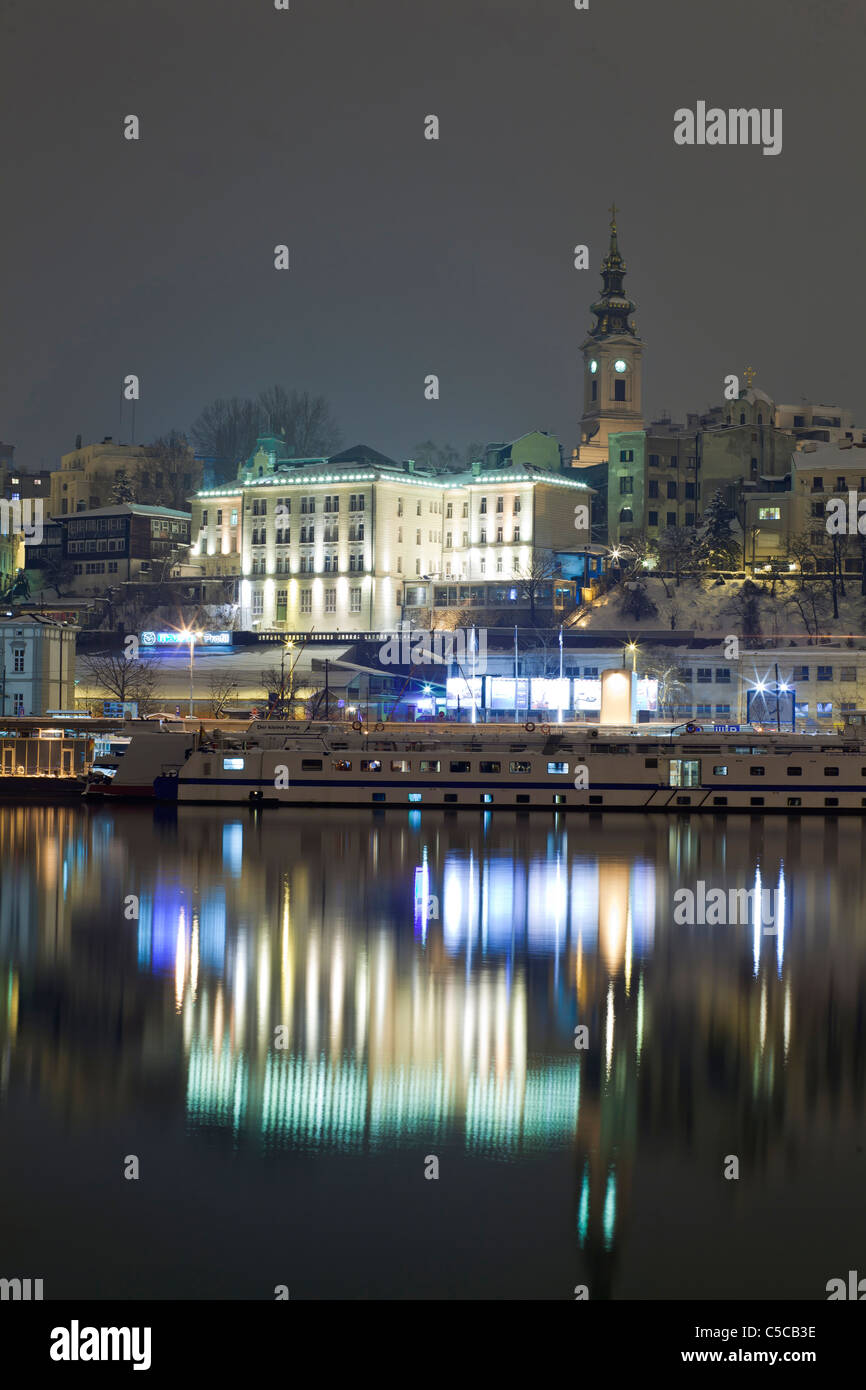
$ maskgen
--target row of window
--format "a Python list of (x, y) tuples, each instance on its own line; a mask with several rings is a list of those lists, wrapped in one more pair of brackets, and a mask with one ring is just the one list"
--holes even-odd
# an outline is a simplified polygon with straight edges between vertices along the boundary
[[(619, 488), (620, 496), (634, 494), (634, 476), (622, 476), (619, 480)], [(657, 479), (650, 479), (648, 483), (648, 497), (657, 499), (660, 495), (660, 485)], [(668, 499), (677, 500), (679, 495), (677, 482), (671, 480), (666, 486)], [(693, 500), (696, 496), (696, 484), (692, 482), (685, 482), (684, 487), (684, 498)]]
[[(313, 557), (301, 556), (296, 572), (302, 574), (332, 574), (341, 573), (337, 555), (325, 555), (321, 565), (317, 567)], [(363, 553), (349, 556), (348, 573), (363, 573), (366, 569)], [(280, 575), (294, 573), (289, 558), (278, 556), (274, 562), (273, 573)], [(265, 575), (270, 572), (265, 558), (252, 558), (250, 571), (253, 576)]]
[[(74, 572), (75, 576), (84, 574), (89, 575), (110, 573), (117, 573), (118, 569), (118, 565), (116, 561), (110, 561), (106, 562), (88, 562), (84, 564), (78, 562), (74, 566)], [(142, 571), (149, 568), (149, 563), (146, 567), (143, 563), (141, 567)]]
[[(276, 590), (275, 619), (278, 622), (286, 621), (288, 610), (288, 592), (285, 588)], [(361, 613), (362, 593), (361, 587), (350, 587), (349, 592), (349, 613)], [(324, 613), (337, 613), (337, 598), (335, 588), (324, 589)], [(252, 594), (251, 609), (253, 618), (261, 618), (264, 611), (264, 597), (262, 591), (256, 591)], [(304, 590), (299, 595), (299, 610), (301, 614), (310, 614), (312, 610), (312, 591)]]
[[(438, 759), (418, 759), (417, 772), (421, 774), (439, 774), (442, 770), (442, 761)], [(486, 775), (497, 775), (502, 773), (502, 762), (498, 760), (478, 760), (478, 773)], [(532, 775), (532, 763), (528, 760), (514, 760), (509, 762), (509, 775)], [(410, 773), (414, 767), (411, 759), (389, 759), (389, 772), (403, 774)], [(450, 774), (470, 774), (473, 770), (471, 760), (450, 760), (448, 770)], [(383, 769), (383, 761), (379, 759), (360, 759), (359, 770), (365, 773), (380, 773)], [(568, 775), (570, 765), (566, 762), (547, 761), (547, 771), (549, 775)], [(302, 759), (301, 771), (323, 771), (323, 760), (314, 758)], [(335, 759), (332, 763), (333, 770), (341, 772), (351, 772), (353, 768), (353, 759)]]

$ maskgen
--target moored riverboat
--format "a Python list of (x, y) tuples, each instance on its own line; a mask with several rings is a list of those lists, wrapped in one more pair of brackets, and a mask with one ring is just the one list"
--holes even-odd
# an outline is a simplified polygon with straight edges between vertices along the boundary
[(752, 728), (729, 731), (643, 726), (629, 730), (576, 725), (380, 725), (369, 728), (254, 724), (242, 735), (210, 732), (153, 780), (156, 798), (183, 804), (205, 804), (540, 810), (708, 812), (861, 813), (866, 809), (866, 740), (846, 735), (814, 736), (760, 732)]

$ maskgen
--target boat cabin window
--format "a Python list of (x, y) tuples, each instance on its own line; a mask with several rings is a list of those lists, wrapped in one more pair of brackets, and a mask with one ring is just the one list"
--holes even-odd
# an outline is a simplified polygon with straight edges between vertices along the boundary
[(352, 770), (352, 764), (350, 760), (340, 759), (333, 761), (333, 769), (338, 771), (345, 772)]
[(361, 760), (361, 771), (368, 772), (380, 772), (382, 765), (380, 760)]
[(750, 766), (750, 776), (764, 776), (766, 769), (762, 766), (758, 765)]
[[(531, 774), (531, 762), (526, 760), (510, 761), (510, 773), (515, 774)], [(866, 768), (864, 768), (864, 775), (866, 775)]]
[(501, 770), (501, 763), (498, 761), (481, 761), (479, 766), (481, 773), (492, 774), (498, 774)]
[(802, 768), (792, 766), (786, 770), (788, 776), (797, 776), (802, 775)]
[(825, 767), (824, 772), (825, 777), (839, 777), (839, 767), (830, 767)]
[(712, 768), (715, 776), (726, 776), (728, 772), (727, 765), (717, 765)]
[(223, 770), (240, 771), (244, 769), (245, 762), (243, 757), (223, 757)]
[(419, 764), (419, 771), (423, 773), (440, 773), (440, 760), (421, 760)]
[(645, 768), (658, 768), (658, 759), (655, 757), (649, 757), (645, 759)]
[(470, 762), (466, 761), (456, 761), (452, 760), (450, 763), (450, 771), (453, 773), (468, 773), (470, 770)]
[(680, 759), (671, 759), (669, 770), (669, 786), (674, 787), (696, 787), (700, 785), (700, 760)]
[(547, 766), (548, 774), (563, 775), (567, 775), (569, 771), (569, 766), (568, 762), (548, 761)]
[(410, 770), (410, 764), (409, 760), (395, 759), (391, 759), (390, 769), (392, 772), (405, 773)]
[(322, 759), (302, 759), (301, 767), (303, 771), (322, 771)]

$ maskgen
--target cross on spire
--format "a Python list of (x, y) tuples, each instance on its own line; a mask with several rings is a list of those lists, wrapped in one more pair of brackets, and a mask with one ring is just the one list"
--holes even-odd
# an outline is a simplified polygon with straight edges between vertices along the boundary
[(616, 205), (614, 201), (609, 209), (611, 216), (611, 220), (610, 225), (611, 229), (615, 234), (616, 230)]
[(747, 384), (747, 389), (751, 389), (754, 379), (757, 375), (756, 368), (748, 367), (744, 370), (744, 374)]

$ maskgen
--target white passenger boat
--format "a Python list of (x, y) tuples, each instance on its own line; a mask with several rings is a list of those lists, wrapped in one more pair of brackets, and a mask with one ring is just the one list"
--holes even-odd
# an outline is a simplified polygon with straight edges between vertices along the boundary
[[(329, 725), (259, 725), (238, 736), (216, 732), (198, 737), (195, 746), (154, 779), (156, 797), (180, 803), (420, 808), (425, 807), (536, 810), (818, 812), (862, 812), (866, 807), (866, 741), (846, 736), (813, 737), (745, 730), (727, 732), (646, 727), (618, 730), (580, 725), (378, 725), (368, 729)], [(111, 790), (121, 791), (119, 772)]]

